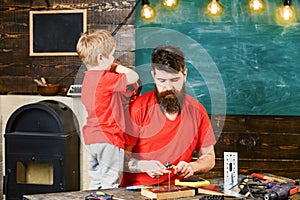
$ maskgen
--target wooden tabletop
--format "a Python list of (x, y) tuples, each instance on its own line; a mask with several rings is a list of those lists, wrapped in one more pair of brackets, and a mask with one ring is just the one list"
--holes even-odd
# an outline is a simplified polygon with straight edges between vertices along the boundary
[[(66, 200), (70, 199), (75, 200), (84, 200), (86, 196), (90, 194), (95, 191), (74, 191), (72, 192), (62, 192), (56, 193), (42, 194), (28, 195), (24, 195), (24, 200), (50, 200), (48, 199), (55, 200)], [(112, 189), (102, 190), (102, 191), (110, 195), (113, 195), (116, 200), (144, 200), (149, 199), (141, 195), (141, 191), (129, 191), (125, 189), (127, 188), (114, 188), (116, 189)], [(201, 197), (207, 196), (207, 193), (206, 195), (200, 194), (202, 195), (197, 195), (192, 197), (180, 198), (176, 198), (179, 200), (187, 200), (185, 199), (193, 200), (197, 200)], [(211, 184), (216, 185), (222, 185), (224, 180), (220, 179), (212, 179), (213, 180), (210, 180)], [(290, 196), (290, 200), (296, 200), (300, 199), (300, 193)], [(233, 200), (240, 199), (242, 198), (230, 197), (225, 197), (224, 199)], [(251, 198), (246, 198), (249, 199), (253, 199)]]
[[(58, 193), (46, 194), (28, 195), (24, 195), (24, 199), (27, 200), (50, 200), (48, 199), (55, 200), (69, 200), (67, 199), (74, 200), (84, 200), (86, 196), (92, 193), (94, 191), (76, 191), (72, 192), (66, 192)], [(117, 189), (101, 190), (110, 195), (113, 195), (116, 200), (143, 200), (150, 199), (143, 196), (142, 196), (140, 191), (127, 191), (126, 188), (115, 188)], [(190, 199), (188, 200), (200, 199), (198, 198), (205, 196), (203, 195), (195, 195), (197, 196), (183, 198), (179, 198), (177, 199), (183, 200)], [(227, 198), (230, 199), (239, 199), (237, 198)]]
[[(44, 194), (28, 195), (24, 195), (24, 200), (50, 200), (48, 199), (55, 200), (69, 200), (67, 199), (74, 200), (84, 200), (86, 196), (90, 194), (93, 191), (75, 191), (73, 192), (64, 192), (58, 193)], [(118, 200), (146, 200), (147, 198), (143, 196), (142, 196), (140, 191), (128, 191), (124, 188), (115, 188), (117, 189), (101, 190), (103, 191), (110, 195), (114, 195), (115, 199)], [(197, 200), (206, 195), (195, 195), (197, 196), (182, 198), (178, 198), (178, 200), (188, 200), (186, 199), (193, 200)], [(290, 197), (290, 200), (295, 200), (300, 199), (300, 195), (299, 193)], [(236, 200), (241, 198), (229, 197), (225, 197), (224, 199), (232, 200)]]

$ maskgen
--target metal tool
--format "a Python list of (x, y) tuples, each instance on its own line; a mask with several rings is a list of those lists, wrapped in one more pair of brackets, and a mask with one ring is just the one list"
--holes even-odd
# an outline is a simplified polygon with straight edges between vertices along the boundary
[(165, 164), (166, 169), (167, 167), (166, 173), (168, 173), (168, 190), (170, 193), (171, 188), (170, 185), (170, 181), (171, 177), (170, 179), (171, 172), (170, 169), (174, 169), (175, 171), (176, 167), (176, 166), (172, 164), (170, 163), (172, 162), (167, 162), (167, 164)]
[(234, 186), (237, 185), (238, 181), (238, 156), (237, 152), (224, 152), (224, 190), (228, 190)]
[(100, 191), (95, 191), (97, 192), (94, 192), (85, 197), (85, 200), (111, 200), (113, 199), (113, 195), (109, 195), (105, 193)]
[(280, 183), (282, 184), (278, 184), (272, 187), (268, 193), (264, 195), (264, 200), (287, 200), (289, 196), (290, 196), (297, 193), (299, 189), (296, 186), (289, 183)]

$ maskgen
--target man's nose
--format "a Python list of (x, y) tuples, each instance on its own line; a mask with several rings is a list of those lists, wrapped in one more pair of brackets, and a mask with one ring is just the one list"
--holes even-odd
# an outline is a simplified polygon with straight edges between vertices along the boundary
[(164, 85), (165, 90), (172, 90), (173, 88), (173, 86), (171, 82), (170, 81), (166, 81), (165, 80)]

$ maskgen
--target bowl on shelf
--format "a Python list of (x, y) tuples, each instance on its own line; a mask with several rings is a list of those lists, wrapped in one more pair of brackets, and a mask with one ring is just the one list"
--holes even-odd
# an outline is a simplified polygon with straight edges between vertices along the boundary
[(44, 86), (42, 86), (38, 85), (37, 88), (39, 94), (43, 96), (54, 96), (58, 94), (59, 88), (60, 85), (58, 84), (48, 84)]
[(69, 88), (70, 87), (61, 87), (60, 92), (61, 90), (61, 95), (64, 96), (66, 96), (68, 92)]

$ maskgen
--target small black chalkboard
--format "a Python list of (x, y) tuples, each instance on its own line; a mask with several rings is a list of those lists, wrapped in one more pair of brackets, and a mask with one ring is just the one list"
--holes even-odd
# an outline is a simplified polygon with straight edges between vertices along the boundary
[(86, 10), (48, 10), (46, 11), (30, 11), (30, 56), (76, 56), (76, 45), (81, 33), (86, 32), (87, 23)]

